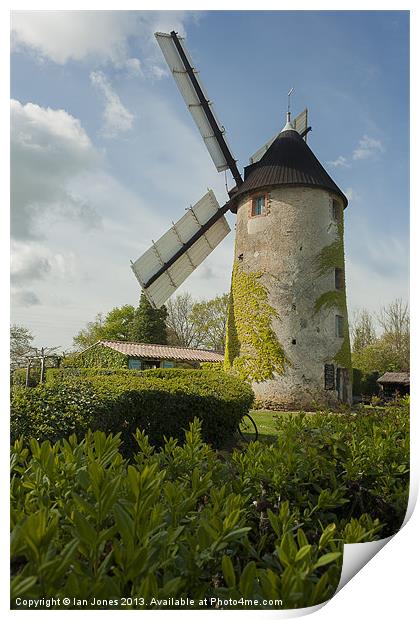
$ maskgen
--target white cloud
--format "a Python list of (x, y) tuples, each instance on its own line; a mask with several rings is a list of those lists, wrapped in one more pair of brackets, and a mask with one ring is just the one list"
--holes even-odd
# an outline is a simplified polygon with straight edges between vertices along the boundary
[(111, 63), (118, 68), (138, 71), (140, 67), (138, 59), (132, 59), (129, 50), (131, 45), (142, 52), (146, 60), (146, 64), (163, 65), (153, 35), (155, 31), (177, 31), (181, 36), (185, 36), (185, 22), (190, 21), (198, 21), (200, 13), (180, 11), (86, 11), (46, 11), (37, 11), (13, 11), (12, 16), (12, 50), (32, 53), (41, 60), (47, 59), (62, 65), (70, 61), (87, 62), (99, 64)]
[(118, 64), (122, 63), (127, 57), (127, 38), (136, 32), (136, 23), (128, 11), (17, 11), (12, 13), (12, 44), (14, 49), (28, 48), (42, 58), (47, 58), (58, 64), (64, 64), (70, 60), (80, 61), (88, 58), (92, 58), (99, 62), (112, 62)]
[(69, 183), (74, 177), (84, 174), (95, 167), (98, 157), (87, 135), (82, 128), (79, 121), (63, 110), (45, 109), (31, 103), (24, 105), (12, 99), (11, 106), (11, 181), (12, 201), (11, 222), (12, 236), (19, 238), (36, 237), (45, 234), (36, 222), (46, 210), (56, 217), (68, 217), (79, 220), (84, 226), (97, 225), (98, 215), (76, 195), (70, 190)]
[(133, 124), (134, 118), (133, 114), (125, 108), (116, 92), (112, 88), (110, 83), (102, 71), (90, 72), (90, 78), (91, 82), (103, 95), (105, 102), (105, 107), (103, 115), (104, 122), (103, 129), (103, 135), (110, 138), (115, 137), (121, 132), (125, 132), (131, 129)]
[(41, 303), (39, 296), (32, 290), (39, 282), (48, 280), (50, 285), (60, 280), (68, 283), (73, 278), (75, 257), (72, 252), (67, 252), (64, 256), (63, 252), (52, 252), (47, 245), (30, 240), (26, 241), (20, 241), (12, 240), (11, 247), (11, 292), (14, 303), (19, 306), (26, 306), (37, 305)]
[(54, 110), (29, 103), (22, 105), (19, 101), (11, 100), (11, 192), (12, 196), (11, 229), (13, 238), (33, 238), (44, 236), (45, 232), (39, 224), (42, 216), (47, 212), (53, 217), (76, 219), (83, 227), (97, 226), (99, 219), (98, 214), (71, 189), (71, 181), (78, 176), (95, 169), (100, 159), (79, 121), (63, 110)]
[(354, 150), (352, 156), (354, 160), (360, 160), (369, 158), (375, 155), (384, 151), (384, 148), (380, 140), (375, 139), (365, 135), (359, 141), (358, 147)]
[(37, 295), (33, 291), (27, 290), (13, 289), (12, 286), (11, 293), (11, 298), (14, 303), (18, 306), (23, 307), (29, 307), (39, 305), (41, 303)]
[(135, 76), (142, 76), (143, 74), (141, 61), (137, 58), (130, 58), (126, 61), (125, 65), (129, 74)]
[(350, 167), (349, 163), (347, 162), (347, 158), (341, 155), (335, 160), (326, 162), (330, 165), (334, 167)]
[(73, 270), (74, 255), (68, 254), (65, 256), (59, 252), (53, 252), (46, 246), (38, 242), (22, 242), (12, 241), (11, 248), (12, 254), (11, 279), (12, 283), (19, 286), (32, 283), (36, 280), (42, 280), (48, 277), (71, 277)]

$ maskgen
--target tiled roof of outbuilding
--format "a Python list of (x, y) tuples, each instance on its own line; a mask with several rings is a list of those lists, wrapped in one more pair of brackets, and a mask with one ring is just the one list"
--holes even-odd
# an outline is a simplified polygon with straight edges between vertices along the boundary
[(125, 355), (138, 358), (149, 359), (162, 359), (182, 361), (215, 362), (222, 362), (224, 359), (223, 355), (212, 351), (201, 349), (194, 349), (186, 347), (178, 347), (166, 345), (151, 344), (132, 342), (120, 341), (102, 340), (97, 342), (94, 346), (100, 345), (108, 347)]
[(381, 384), (388, 383), (395, 383), (409, 385), (410, 383), (410, 372), (387, 372), (377, 379), (377, 382)]
[(347, 198), (323, 167), (299, 133), (293, 130), (282, 131), (261, 159), (257, 162), (246, 167), (244, 171), (244, 182), (232, 197), (232, 201), (236, 202), (238, 197), (265, 187), (276, 185), (284, 185), (288, 186), (295, 185), (313, 187), (317, 187), (331, 191), (342, 199), (346, 208), (348, 202)]

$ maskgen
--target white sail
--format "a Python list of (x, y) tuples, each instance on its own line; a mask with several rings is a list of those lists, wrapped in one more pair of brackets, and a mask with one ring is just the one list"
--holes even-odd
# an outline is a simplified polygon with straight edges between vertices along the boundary
[[(204, 141), (211, 157), (218, 171), (228, 170), (229, 166), (217, 140), (213, 130), (205, 113), (173, 39), (170, 34), (160, 33), (155, 33), (155, 36), (164, 56), (169, 68)], [(178, 37), (178, 41), (194, 72), (194, 75), (208, 103), (214, 118), (223, 136), (230, 153), (232, 153), (230, 148), (227, 142), (224, 128), (218, 120), (211, 102), (202, 83), (185, 46), (182, 38)]]
[[(230, 231), (229, 224), (223, 215), (219, 217), (211, 227), (204, 231), (203, 226), (219, 211), (219, 205), (213, 191), (209, 190), (195, 205), (188, 209), (185, 215), (177, 222), (136, 261), (131, 266), (145, 294), (152, 305), (157, 308), (161, 307), (185, 280), (204, 260), (226, 236)], [(202, 235), (174, 262), (156, 279), (149, 286), (145, 286), (150, 279), (184, 247), (184, 245), (203, 229)]]

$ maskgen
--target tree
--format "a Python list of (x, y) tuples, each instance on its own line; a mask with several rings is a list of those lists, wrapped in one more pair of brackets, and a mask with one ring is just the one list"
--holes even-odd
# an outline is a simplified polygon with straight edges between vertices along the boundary
[(128, 341), (131, 337), (133, 321), (134, 321), (135, 309), (133, 305), (125, 305), (123, 306), (114, 308), (108, 313), (104, 319), (102, 314), (98, 313), (93, 322), (89, 322), (86, 327), (79, 332), (73, 339), (74, 345), (79, 349), (84, 349), (94, 344), (99, 340), (117, 340)]
[(167, 328), (166, 326), (167, 312), (165, 305), (158, 309), (153, 308), (143, 293), (140, 298), (139, 307), (135, 310), (133, 320), (131, 324), (130, 334), (133, 341), (146, 343), (159, 344), (167, 344)]
[(202, 301), (194, 304), (191, 314), (191, 321), (199, 335), (199, 342), (200, 346), (220, 352), (224, 352), (225, 342), (226, 326), (229, 298), (229, 294), (225, 294), (206, 301)]
[(383, 335), (382, 337), (394, 354), (400, 365), (400, 370), (408, 370), (410, 362), (410, 319), (408, 305), (399, 298), (390, 303), (388, 306), (382, 308), (377, 318), (383, 330)]
[(167, 314), (168, 342), (173, 345), (180, 346), (193, 347), (198, 346), (200, 338), (196, 326), (191, 319), (191, 314), (194, 306), (194, 302), (190, 293), (186, 292), (169, 299), (167, 303)]
[(14, 324), (10, 326), (10, 364), (12, 369), (16, 368), (20, 366), (25, 366), (27, 363), (27, 358), (32, 355), (34, 350), (31, 344), (34, 338), (31, 332), (25, 327)]
[(104, 322), (102, 313), (98, 313), (93, 321), (87, 323), (86, 327), (81, 330), (73, 339), (73, 343), (77, 350), (82, 350), (92, 345), (96, 342), (101, 339), (103, 323)]
[(352, 356), (353, 367), (359, 369), (365, 373), (394, 371), (396, 372), (410, 369), (410, 349), (409, 345), (410, 331), (408, 306), (401, 299), (397, 299), (386, 306), (382, 308), (376, 317), (383, 331), (381, 335), (361, 348), (355, 349)]
[(375, 342), (376, 340), (376, 334), (372, 315), (365, 309), (363, 309), (354, 313), (353, 320), (351, 324), (352, 348), (352, 353), (357, 353), (363, 350), (367, 346)]
[(168, 314), (167, 322), (169, 342), (177, 346), (200, 347), (220, 351), (224, 350), (226, 323), (229, 295), (225, 294), (212, 299), (195, 302), (188, 292), (178, 295), (167, 302)]

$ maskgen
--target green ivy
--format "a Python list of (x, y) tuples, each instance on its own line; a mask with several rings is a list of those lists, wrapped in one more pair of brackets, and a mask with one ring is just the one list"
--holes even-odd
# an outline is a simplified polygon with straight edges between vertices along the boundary
[[(341, 346), (339, 350), (333, 358), (338, 365), (346, 368), (351, 372), (352, 368), (351, 361), (351, 352), (348, 323), (345, 287), (345, 282), (343, 288), (344, 289), (328, 291), (319, 296), (315, 302), (314, 313), (316, 314), (323, 308), (329, 309), (334, 308), (338, 309), (344, 317), (344, 338)], [(330, 244), (322, 249), (316, 257), (315, 266), (315, 274), (319, 277), (326, 275), (336, 268), (344, 269), (344, 228), (342, 216), (337, 224), (337, 232), (336, 239)]]
[(286, 365), (289, 363), (272, 327), (272, 320), (278, 317), (278, 312), (268, 304), (268, 290), (260, 280), (263, 273), (259, 272), (246, 273), (239, 268), (239, 263), (235, 262), (233, 267), (232, 280), (228, 315), (225, 359), (224, 370), (234, 370), (245, 380), (260, 382), (274, 378), (274, 373), (284, 374)]
[(64, 366), (68, 367), (103, 368), (128, 368), (128, 356), (121, 353), (99, 343), (97, 343), (75, 356), (64, 360)]
[(341, 219), (337, 224), (337, 235), (335, 240), (329, 245), (324, 247), (319, 253), (316, 259), (316, 272), (319, 277), (330, 272), (332, 268), (338, 267), (339, 268), (344, 269), (344, 233), (343, 220)]

